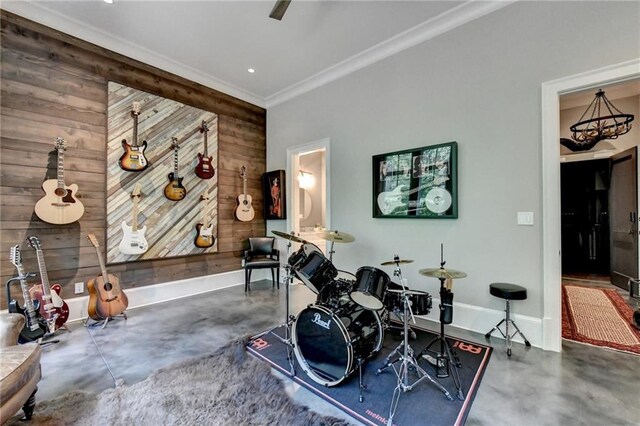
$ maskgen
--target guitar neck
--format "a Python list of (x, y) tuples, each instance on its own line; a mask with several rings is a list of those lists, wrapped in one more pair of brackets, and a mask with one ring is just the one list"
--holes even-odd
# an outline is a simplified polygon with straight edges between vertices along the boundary
[(28, 289), (28, 285), (24, 276), (24, 272), (23, 268), (21, 264), (16, 266), (20, 280), (21, 287), (25, 310), (27, 317), (29, 326), (32, 331), (36, 331), (39, 327), (36, 321), (36, 316), (34, 307)]
[(132, 146), (134, 147), (138, 147), (138, 114), (132, 112), (133, 120), (133, 131)]
[(51, 298), (51, 292), (48, 275), (47, 270), (45, 265), (43, 253), (41, 249), (35, 249), (38, 263), (39, 271), (41, 278), (42, 287), (45, 298)]
[(133, 232), (135, 232), (138, 230), (138, 226), (139, 202), (139, 198), (136, 196), (133, 197), (132, 228)]
[(205, 130), (204, 135), (204, 157), (207, 158), (208, 158), (208, 144), (207, 133)]
[(99, 247), (95, 247), (97, 254), (101, 271), (102, 276), (105, 283), (109, 282), (108, 275), (102, 254), (100, 251)]
[(58, 149), (57, 170), (57, 182), (58, 188), (63, 189), (64, 189), (65, 186), (64, 181), (64, 150), (62, 149)]
[(178, 153), (178, 149), (176, 148), (174, 148), (174, 174), (175, 174), (174, 178), (177, 179), (179, 175), (179, 168)]

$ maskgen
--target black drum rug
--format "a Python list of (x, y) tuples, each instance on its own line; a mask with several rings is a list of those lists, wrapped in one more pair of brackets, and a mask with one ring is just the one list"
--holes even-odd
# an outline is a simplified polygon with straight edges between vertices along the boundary
[[(461, 385), (465, 398), (462, 402), (456, 396), (456, 389), (452, 377), (437, 378), (434, 368), (423, 358), (418, 359), (418, 364), (433, 378), (446, 388), (455, 400), (449, 401), (440, 390), (427, 379), (420, 381), (412, 390), (401, 393), (393, 421), (393, 425), (404, 426), (432, 424), (437, 425), (462, 425), (465, 421), (492, 353), (492, 347), (456, 338), (446, 337), (457, 353), (461, 363), (459, 370)], [(392, 368), (386, 368), (379, 376), (374, 373), (385, 364), (385, 359), (398, 345), (402, 339), (398, 332), (386, 330), (381, 350), (362, 366), (363, 382), (366, 388), (363, 392), (364, 401), (359, 403), (359, 377), (357, 368), (351, 375), (335, 386), (329, 387), (317, 383), (309, 378), (295, 359), (296, 374), (292, 379), (361, 422), (372, 426), (387, 425), (393, 393), (397, 383), (397, 377)], [(288, 376), (290, 368), (287, 358), (287, 346), (271, 332), (249, 340), (248, 352), (269, 363), (275, 369)], [(429, 331), (410, 325), (416, 332), (416, 339), (409, 340), (409, 345), (417, 354), (425, 348), (436, 335)], [(409, 385), (418, 379), (414, 369), (409, 368)], [(284, 336), (284, 326), (273, 330), (280, 336)]]

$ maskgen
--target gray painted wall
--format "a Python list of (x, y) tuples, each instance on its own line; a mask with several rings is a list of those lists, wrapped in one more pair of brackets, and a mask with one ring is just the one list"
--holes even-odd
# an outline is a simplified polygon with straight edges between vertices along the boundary
[[(542, 314), (541, 83), (547, 81), (640, 57), (640, 2), (518, 2), (267, 111), (267, 169), (286, 168), (286, 148), (324, 138), (331, 138), (331, 226), (355, 235), (357, 242), (339, 246), (334, 261), (339, 269), (355, 270), (362, 265), (375, 266), (396, 254), (416, 261), (402, 269), (411, 287), (437, 294), (438, 280), (419, 276), (418, 269), (439, 266), (440, 242), (444, 243), (447, 266), (467, 272), (468, 278), (454, 282), (455, 302), (502, 310), (504, 303), (488, 294), (488, 283), (499, 281), (518, 283), (529, 290), (529, 300), (514, 304), (515, 312), (539, 318)], [(459, 142), (459, 220), (372, 219), (372, 155), (450, 141)], [(517, 211), (535, 212), (535, 226), (516, 226)], [(266, 228), (286, 231), (284, 222), (270, 221)]]

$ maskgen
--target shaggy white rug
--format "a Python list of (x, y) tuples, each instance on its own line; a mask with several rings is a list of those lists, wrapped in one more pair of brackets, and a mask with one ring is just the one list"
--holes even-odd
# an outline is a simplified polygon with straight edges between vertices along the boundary
[[(349, 425), (347, 421), (320, 415), (292, 401), (285, 391), (282, 382), (270, 373), (270, 366), (251, 357), (246, 352), (244, 339), (231, 343), (217, 351), (204, 357), (176, 364), (156, 371), (143, 381), (130, 386), (122, 384), (96, 395), (80, 391), (73, 391), (54, 399), (37, 403), (33, 418), (28, 425), (197, 425), (269, 425), (342, 426)], [(17, 416), (10, 420), (9, 425), (25, 425)]]

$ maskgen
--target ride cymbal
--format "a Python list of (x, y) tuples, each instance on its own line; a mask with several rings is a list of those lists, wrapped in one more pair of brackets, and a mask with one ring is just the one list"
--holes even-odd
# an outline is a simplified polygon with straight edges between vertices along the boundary
[(292, 234), (287, 233), (279, 231), (272, 230), (271, 232), (275, 235), (282, 238), (295, 242), (304, 244), (308, 243), (307, 241), (303, 239)]
[(344, 232), (340, 232), (336, 230), (337, 231), (324, 231), (317, 234), (320, 238), (328, 241), (336, 243), (350, 243), (355, 241), (355, 237), (349, 234)]
[(406, 264), (414, 262), (414, 260), (402, 259), (397, 259), (399, 260), (386, 261), (381, 263), (380, 265), (384, 266), (395, 265), (396, 263), (399, 264)]
[(419, 270), (419, 274), (430, 277), (441, 279), (456, 279), (463, 278), (467, 277), (467, 273), (450, 269), (438, 268), (428, 268)]

